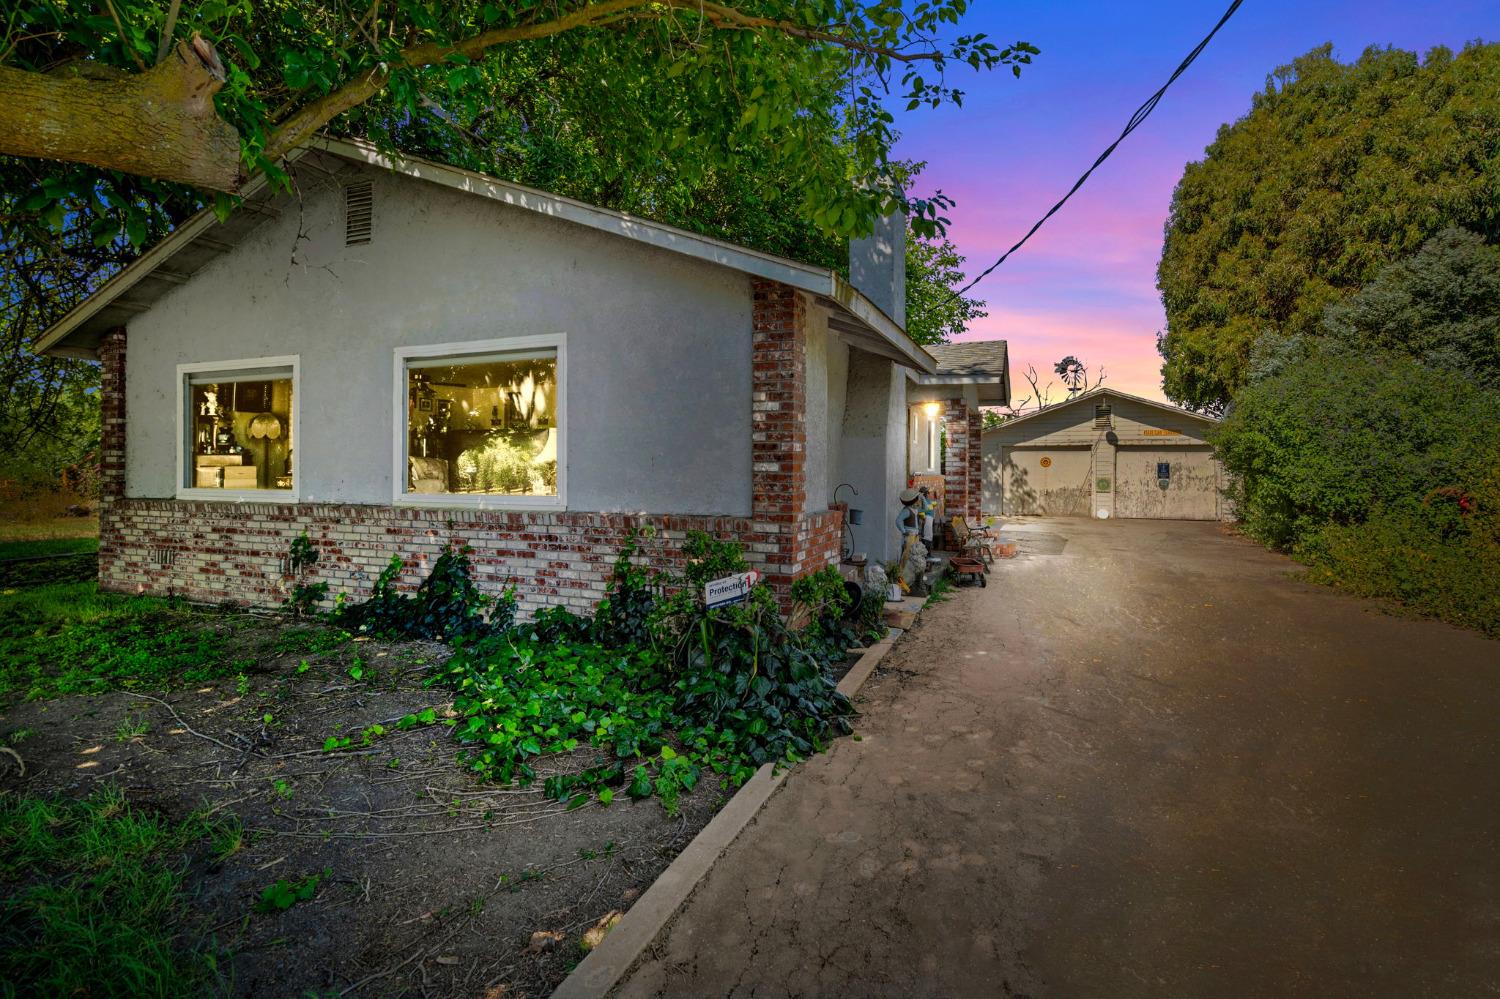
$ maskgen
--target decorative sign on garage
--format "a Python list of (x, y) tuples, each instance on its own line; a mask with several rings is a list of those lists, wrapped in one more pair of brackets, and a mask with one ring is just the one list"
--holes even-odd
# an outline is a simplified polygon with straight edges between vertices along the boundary
[(757, 571), (752, 570), (743, 573), (710, 581), (705, 586), (704, 597), (706, 609), (713, 609), (738, 603), (745, 600), (760, 577)]
[(1048, 456), (1043, 456), (1039, 463), (1041, 468), (1049, 468), (1052, 464), (1052, 459)]
[(1142, 428), (1141, 433), (1145, 436), (1182, 436), (1183, 432), (1175, 429), (1159, 428)]

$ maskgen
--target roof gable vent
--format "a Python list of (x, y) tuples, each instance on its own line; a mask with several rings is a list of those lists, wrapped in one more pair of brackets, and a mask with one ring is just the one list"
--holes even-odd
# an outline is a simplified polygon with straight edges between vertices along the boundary
[(1097, 429), (1107, 429), (1112, 426), (1111, 417), (1111, 406), (1106, 402), (1096, 404), (1095, 409), (1094, 427)]
[(346, 235), (345, 240), (346, 246), (370, 244), (372, 235), (373, 193), (373, 185), (371, 181), (362, 181), (345, 186)]

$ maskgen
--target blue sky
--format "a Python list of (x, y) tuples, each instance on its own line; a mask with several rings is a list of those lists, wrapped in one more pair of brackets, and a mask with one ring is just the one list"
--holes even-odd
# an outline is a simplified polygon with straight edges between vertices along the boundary
[[(1457, 49), (1471, 39), (1500, 40), (1500, 0), (1429, 3), (1248, 0), (1153, 113), (1055, 218), (975, 292), (989, 302), (991, 316), (973, 326), (973, 337), (1009, 339), (1015, 381), (1029, 362), (1044, 371), (1068, 352), (1109, 371), (1109, 385), (1161, 399), (1155, 333), (1165, 324), (1153, 277), (1172, 189), (1186, 162), (1200, 158), (1219, 126), (1242, 116), (1272, 70), (1317, 46), (1331, 41), (1339, 58), (1349, 61), (1371, 44), (1425, 52), (1437, 44)], [(917, 191), (941, 190), (957, 200), (950, 234), (975, 274), (1017, 240), (1116, 136), (1138, 104), (1152, 93), (1220, 16), (1228, 1), (1127, 3), (1030, 1), (1019, 3), (973, 3), (961, 30), (986, 32), (1002, 43), (1024, 38), (1043, 50), (1018, 81), (1005, 71), (977, 75), (966, 69), (952, 72), (948, 80), (966, 90), (964, 108), (898, 113), (901, 156), (929, 162)]]

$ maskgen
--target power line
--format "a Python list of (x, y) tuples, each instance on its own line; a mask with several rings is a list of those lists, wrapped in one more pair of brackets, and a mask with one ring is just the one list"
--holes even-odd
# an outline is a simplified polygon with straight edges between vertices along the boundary
[(1105, 162), (1126, 137), (1142, 124), (1155, 108), (1171, 85), (1185, 72), (1242, 4), (1243, 0), (1233, 0), (1217, 23), (1186, 57), (1163, 85), (1135, 111), (1118, 137), (1105, 149), (1062, 198), (1035, 223), (1026, 234), (997, 260), (966, 285), (953, 292), (941, 302), (924, 310), (924, 315), (936, 308), (956, 299), (974, 287), (1003, 263), (1026, 243), (1084, 184), (1098, 167)]

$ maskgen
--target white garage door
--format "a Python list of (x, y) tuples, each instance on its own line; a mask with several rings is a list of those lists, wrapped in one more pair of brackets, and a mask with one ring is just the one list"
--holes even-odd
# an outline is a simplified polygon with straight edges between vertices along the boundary
[(1090, 512), (1092, 449), (1088, 447), (1056, 448), (1011, 448), (1004, 449), (1001, 471), (1005, 514), (1017, 515), (1088, 516)]
[(1218, 469), (1209, 446), (1160, 448), (1120, 446), (1116, 456), (1116, 479), (1115, 516), (1126, 518), (1210, 520), (1218, 519), (1220, 502)]

